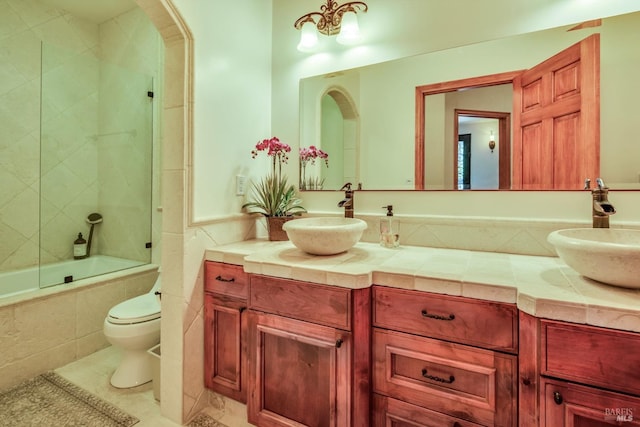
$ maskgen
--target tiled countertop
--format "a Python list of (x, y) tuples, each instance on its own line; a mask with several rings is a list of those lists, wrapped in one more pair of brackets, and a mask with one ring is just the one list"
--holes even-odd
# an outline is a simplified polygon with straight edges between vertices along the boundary
[(560, 258), (406, 246), (389, 250), (372, 243), (359, 243), (346, 253), (330, 256), (315, 256), (304, 253), (288, 242), (270, 242), (266, 240), (251, 240), (217, 247), (206, 251), (207, 260), (243, 265), (246, 272), (351, 288), (364, 288), (374, 284), (516, 304), (520, 310), (538, 317), (640, 332), (640, 291), (608, 286), (583, 277), (569, 267)]

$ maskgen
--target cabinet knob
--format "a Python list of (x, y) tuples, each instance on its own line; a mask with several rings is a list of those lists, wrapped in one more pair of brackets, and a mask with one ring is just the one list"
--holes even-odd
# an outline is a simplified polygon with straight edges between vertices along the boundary
[(525, 377), (526, 378), (522, 378), (522, 384), (525, 386), (529, 386), (531, 385), (531, 381), (530, 379)]
[(553, 394), (553, 398), (555, 403), (558, 405), (562, 404), (563, 402), (563, 398), (560, 392), (556, 391)]
[(336, 349), (337, 348), (340, 348), (343, 343), (343, 340), (342, 339), (338, 339), (335, 344)]

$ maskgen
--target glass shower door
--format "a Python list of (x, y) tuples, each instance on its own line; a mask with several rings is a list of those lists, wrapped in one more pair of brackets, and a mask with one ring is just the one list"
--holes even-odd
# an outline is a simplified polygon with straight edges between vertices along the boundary
[(40, 288), (150, 263), (151, 258), (151, 214), (153, 139), (153, 79), (149, 76), (101, 61), (91, 51), (80, 53), (45, 44), (42, 49), (41, 108), (40, 225)]

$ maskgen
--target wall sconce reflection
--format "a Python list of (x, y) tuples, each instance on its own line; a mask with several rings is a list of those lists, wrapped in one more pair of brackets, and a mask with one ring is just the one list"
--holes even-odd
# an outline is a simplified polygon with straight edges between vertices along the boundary
[(493, 153), (494, 149), (496, 145), (494, 132), (492, 131), (490, 131), (489, 143), (489, 147), (492, 153)]

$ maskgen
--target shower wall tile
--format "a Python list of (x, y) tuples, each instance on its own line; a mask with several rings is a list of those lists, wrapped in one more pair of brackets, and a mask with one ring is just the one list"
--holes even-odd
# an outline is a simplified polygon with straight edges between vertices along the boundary
[(0, 210), (5, 218), (5, 224), (25, 237), (30, 238), (37, 233), (37, 230), (33, 229), (32, 224), (38, 221), (38, 217), (39, 195), (30, 188), (26, 188), (23, 192), (19, 193), (10, 203)]
[[(27, 30), (0, 40), (0, 58), (2, 58), (0, 69), (3, 66), (9, 66), (14, 68), (16, 72), (10, 78), (20, 78), (26, 81), (39, 80), (41, 68), (40, 53), (41, 45), (41, 41), (35, 33), (31, 30)], [(5, 81), (2, 78), (0, 86), (5, 85), (12, 80)], [(0, 88), (0, 93), (4, 92)]]
[[(47, 5), (35, 0), (6, 0), (9, 6), (24, 22), (29, 27), (34, 27), (44, 23), (52, 19), (62, 16), (65, 12), (61, 9), (57, 8), (53, 6)], [(6, 8), (3, 8), (3, 14)]]
[[(38, 182), (39, 176), (38, 166), (39, 162), (39, 139), (38, 135), (29, 134), (20, 139), (16, 139), (4, 150), (8, 157), (0, 159), (0, 166), (8, 175), (13, 177), (26, 185), (33, 186), (34, 191), (39, 192)], [(16, 187), (10, 186), (5, 191)]]
[(4, 38), (16, 33), (26, 30), (28, 26), (20, 16), (12, 5), (17, 1), (13, 0), (11, 1), (0, 1), (0, 8), (3, 12), (0, 16), (0, 38)]
[(75, 52), (81, 52), (85, 51), (94, 45), (94, 43), (83, 40), (81, 32), (76, 30), (75, 23), (63, 15), (33, 27), (34, 32), (43, 40), (50, 44), (64, 47)]
[[(18, 88), (27, 81), (17, 70), (7, 57), (6, 55), (1, 55), (0, 59), (3, 59), (0, 63), (0, 95), (4, 96), (8, 93), (16, 88)], [(3, 111), (9, 113), (10, 109), (5, 107)]]
[[(86, 209), (70, 209), (71, 213), (63, 213), (62, 201), (78, 205), (71, 194), (89, 196), (80, 202), (94, 205), (95, 191), (89, 194), (84, 191), (97, 180), (88, 175), (86, 145), (92, 141), (86, 137), (97, 133), (97, 127), (87, 126), (88, 116), (93, 115), (93, 124), (97, 119), (97, 84), (99, 71), (95, 54), (98, 42), (98, 26), (72, 17), (64, 11), (33, 0), (1, 0), (0, 8), (3, 12), (0, 21), (0, 126), (3, 130), (0, 140), (0, 160), (3, 172), (3, 188), (0, 192), (0, 234), (5, 237), (0, 255), (0, 270), (37, 266), (39, 258), (39, 207), (33, 196), (39, 196), (40, 160), (48, 177), (73, 177), (75, 183), (43, 182), (45, 188), (53, 190), (53, 194), (41, 206), (50, 210), (41, 213), (48, 226), (43, 228), (42, 240), (48, 240), (48, 245), (43, 252), (43, 259), (50, 262), (70, 258), (71, 245), (79, 228), (85, 226)], [(44, 43), (43, 78), (45, 89), (41, 95), (41, 42)], [(78, 173), (70, 175), (67, 159), (75, 162)], [(40, 134), (44, 151), (40, 152)], [(40, 129), (41, 115), (44, 126)]]

